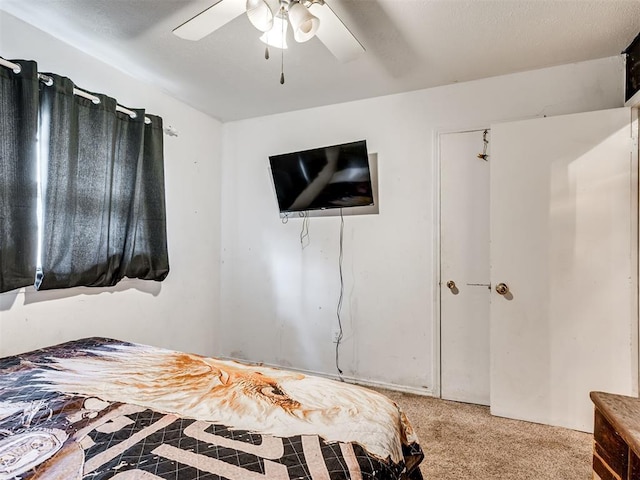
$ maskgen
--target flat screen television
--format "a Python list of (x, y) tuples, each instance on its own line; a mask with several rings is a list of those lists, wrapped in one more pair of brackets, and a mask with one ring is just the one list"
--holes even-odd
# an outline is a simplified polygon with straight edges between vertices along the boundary
[(348, 207), (366, 206), (374, 204), (366, 140), (284, 154), (269, 156), (272, 175), (279, 207), (281, 213)]

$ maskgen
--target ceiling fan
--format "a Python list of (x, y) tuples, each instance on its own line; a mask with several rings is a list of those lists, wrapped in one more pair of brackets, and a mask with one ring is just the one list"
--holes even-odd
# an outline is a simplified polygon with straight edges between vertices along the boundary
[(286, 29), (290, 23), (296, 42), (304, 42), (316, 36), (340, 62), (350, 61), (364, 52), (364, 48), (324, 0), (219, 0), (218, 2), (195, 16), (173, 30), (174, 34), (181, 38), (195, 41), (203, 38), (242, 14), (246, 13), (252, 24), (263, 33), (261, 40), (268, 45), (279, 48), (286, 48)]

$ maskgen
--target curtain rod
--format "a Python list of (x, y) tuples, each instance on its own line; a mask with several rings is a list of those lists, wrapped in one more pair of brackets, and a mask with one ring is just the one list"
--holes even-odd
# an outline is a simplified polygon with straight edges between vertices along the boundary
[[(100, 100), (98, 97), (74, 87), (73, 92), (76, 95), (90, 100), (95, 104), (99, 104)], [(15, 74), (19, 74), (22, 70), (22, 67), (18, 64), (11, 62), (0, 57), (0, 65), (10, 68)], [(132, 119), (137, 117), (137, 113), (118, 104), (116, 106), (116, 111), (129, 115)], [(53, 85), (53, 77), (38, 73), (38, 79), (48, 86)], [(151, 119), (145, 116), (145, 124), (151, 124)]]
[(13, 72), (17, 74), (21, 72), (22, 69), (20, 65), (18, 64), (13, 63), (2, 58), (0, 58), (0, 65), (2, 65), (13, 70)]

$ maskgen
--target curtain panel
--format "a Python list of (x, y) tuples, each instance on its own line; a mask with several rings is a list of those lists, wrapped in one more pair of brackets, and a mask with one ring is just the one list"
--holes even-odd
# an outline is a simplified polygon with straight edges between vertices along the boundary
[(132, 108), (133, 115), (121, 112), (114, 98), (94, 93), (95, 102), (77, 94), (76, 87), (70, 79), (54, 74), (39, 75), (35, 61), (11, 60), (22, 68), (19, 73), (0, 65), (0, 293), (31, 285), (39, 289), (68, 288), (78, 286), (112, 286), (125, 277), (162, 281), (169, 273), (166, 228), (162, 118), (148, 115), (152, 123), (145, 123), (145, 110)]
[(169, 273), (167, 237), (166, 238), (166, 213), (164, 180), (163, 143), (163, 126), (161, 117), (150, 115), (146, 116), (151, 119), (151, 124), (144, 124), (144, 139), (142, 156), (137, 177), (135, 201), (133, 218), (134, 222), (127, 239), (122, 271), (122, 275), (131, 278), (162, 281)]
[(0, 293), (33, 284), (36, 268), (37, 246), (37, 138), (38, 116), (38, 76), (36, 62), (20, 61), (21, 72), (17, 74), (6, 68), (0, 68)]
[(42, 254), (35, 285), (38, 290), (84, 286), (112, 286), (125, 277), (162, 281), (169, 272), (167, 249), (164, 186), (162, 120), (153, 116), (151, 125), (145, 125), (145, 110), (135, 110), (136, 118), (116, 111), (117, 100), (104, 95), (91, 93), (99, 99), (99, 104), (74, 94), (74, 84), (70, 79), (53, 74), (46, 74), (53, 79), (53, 85), (40, 84), (40, 156), (49, 160), (41, 165), (42, 211)]

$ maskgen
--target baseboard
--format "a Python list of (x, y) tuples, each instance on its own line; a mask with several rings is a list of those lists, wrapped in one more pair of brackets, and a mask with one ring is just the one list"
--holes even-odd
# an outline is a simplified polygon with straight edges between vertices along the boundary
[[(365, 379), (343, 375), (341, 379), (348, 383), (363, 386), (380, 388), (407, 393), (434, 397), (432, 389), (421, 387), (415, 387), (380, 381)], [(236, 361), (240, 363), (256, 365), (283, 370), (287, 370), (301, 373), (307, 375), (311, 375), (336, 380), (340, 380), (339, 374), (331, 374), (310, 370), (259, 362), (252, 362), (242, 359), (224, 356), (217, 356), (221, 359), (226, 360)]]

